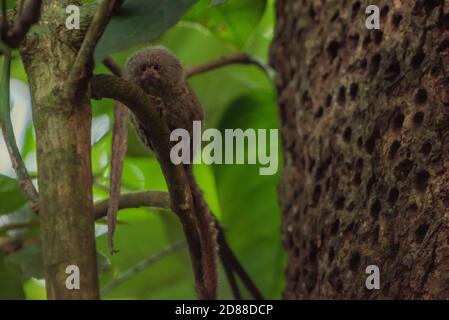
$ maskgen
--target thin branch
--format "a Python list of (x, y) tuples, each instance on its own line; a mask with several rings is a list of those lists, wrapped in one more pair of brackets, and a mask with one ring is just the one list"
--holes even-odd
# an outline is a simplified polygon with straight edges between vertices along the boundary
[[(217, 218), (214, 217), (218, 233), (217, 236), (217, 240), (219, 247), (219, 255), (226, 273), (227, 275), (227, 270), (231, 270), (237, 274), (254, 299), (263, 300), (264, 298), (251, 278), (239, 261), (228, 244), (225, 237), (223, 228), (220, 224)], [(150, 191), (139, 192), (123, 194), (120, 196), (119, 209), (146, 207), (156, 207), (168, 209), (171, 208), (169, 195), (166, 192)], [(105, 216), (107, 212), (108, 200), (103, 200), (95, 205), (95, 219), (99, 219)], [(240, 294), (234, 277), (232, 274), (231, 279), (227, 276), (232, 290), (235, 297), (239, 300)]]
[(10, 114), (10, 73), (11, 55), (10, 51), (4, 51), (4, 59), (0, 91), (0, 123), (5, 143), (11, 160), (12, 166), (14, 168), (19, 184), (31, 210), (37, 213), (39, 210), (39, 197), (36, 189), (33, 184), (31, 179), (28, 174), (26, 167), (23, 161), (19, 150), (17, 146)]
[(233, 270), (235, 271), (240, 278), (242, 282), (245, 286), (254, 299), (259, 300), (264, 300), (263, 296), (255, 284), (238, 259), (235, 255), (227, 242), (224, 237), (224, 233), (220, 225), (217, 223), (218, 232), (219, 236), (218, 242), (223, 256), (223, 261), (225, 261), (231, 265)]
[(39, 21), (41, 8), (42, 0), (30, 0), (25, 3), (23, 3), (19, 11), (19, 15), (14, 22), (11, 31), (8, 32), (7, 43), (13, 48), (17, 48), (21, 43), (25, 37), (31, 26)]
[(185, 71), (186, 78), (190, 78), (190, 77), (210, 71), (214, 70), (221, 67), (228, 66), (234, 64), (253, 65), (258, 67), (262, 70), (271, 78), (273, 74), (273, 72), (270, 67), (264, 64), (256, 59), (252, 57), (247, 54), (242, 53), (238, 53), (227, 57), (222, 57), (217, 60), (212, 61), (201, 65), (189, 68)]
[[(146, 207), (152, 207), (159, 208), (170, 209), (170, 199), (168, 193), (160, 191), (148, 191), (144, 192), (140, 192), (121, 194), (119, 204), (119, 209), (133, 208)], [(106, 216), (108, 209), (109, 199), (107, 199), (102, 201), (95, 204), (94, 209), (94, 215), (96, 220), (100, 219)]]
[(219, 255), (222, 262), (223, 267), (230, 286), (230, 288), (235, 300), (242, 300), (242, 298), (235, 276), (232, 267), (229, 263), (226, 263), (226, 257), (223, 253), (223, 251), (219, 249)]
[(112, 16), (113, 11), (116, 9), (120, 1), (116, 0), (103, 0), (99, 6), (94, 16), (86, 33), (80, 49), (78, 53), (68, 79), (67, 87), (70, 92), (75, 92), (77, 90), (79, 81), (85, 77), (86, 66), (91, 62), (94, 50), (97, 44), (108, 24)]
[(28, 221), (11, 223), (0, 226), (0, 234), (11, 230), (15, 230), (23, 228), (31, 227), (32, 226), (39, 225), (39, 221), (38, 220), (36, 221)]
[(157, 262), (168, 255), (173, 253), (183, 248), (187, 243), (183, 240), (171, 245), (165, 249), (141, 261), (131, 268), (127, 270), (118, 276), (107, 285), (101, 290), (102, 293), (106, 293), (110, 291), (138, 273), (143, 271)]
[(122, 74), (122, 70), (121, 66), (117, 63), (109, 56), (108, 56), (103, 60), (103, 64), (111, 71), (113, 75), (117, 76), (121, 76)]

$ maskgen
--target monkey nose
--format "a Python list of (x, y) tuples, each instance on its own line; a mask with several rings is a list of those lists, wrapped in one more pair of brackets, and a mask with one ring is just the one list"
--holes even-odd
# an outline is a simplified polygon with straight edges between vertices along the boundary
[(149, 69), (144, 72), (141, 77), (141, 80), (148, 81), (159, 79), (160, 77), (158, 73), (151, 69)]

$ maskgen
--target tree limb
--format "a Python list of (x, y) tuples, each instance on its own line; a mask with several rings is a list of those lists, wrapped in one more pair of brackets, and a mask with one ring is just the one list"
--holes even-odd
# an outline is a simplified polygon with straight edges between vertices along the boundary
[(111, 71), (113, 75), (118, 76), (120, 77), (122, 74), (122, 69), (119, 64), (118, 64), (109, 56), (108, 56), (103, 60), (103, 64)]
[(78, 53), (68, 79), (67, 87), (71, 94), (78, 89), (78, 85), (80, 80), (87, 76), (85, 73), (86, 71), (86, 67), (91, 61), (95, 47), (107, 26), (112, 16), (113, 12), (121, 1), (117, 0), (103, 0), (99, 6), (94, 16), (86, 33), (80, 49)]
[(212, 61), (198, 66), (192, 67), (187, 69), (185, 74), (187, 78), (210, 71), (214, 70), (218, 68), (234, 64), (254, 65), (258, 67), (266, 73), (270, 77), (272, 77), (272, 71), (269, 66), (266, 65), (254, 58), (244, 53), (239, 53), (226, 57), (222, 57), (217, 60)]
[(102, 293), (105, 293), (110, 291), (136, 274), (144, 270), (160, 260), (166, 256), (183, 248), (187, 243), (183, 240), (175, 243), (171, 245), (165, 249), (144, 259), (131, 268), (127, 270), (118, 276), (107, 285), (103, 288)]
[(92, 98), (111, 98), (121, 102), (127, 106), (142, 122), (148, 124), (148, 132), (152, 138), (153, 146), (165, 177), (169, 191), (172, 210), (177, 214), (181, 221), (188, 244), (195, 276), (198, 294), (201, 299), (209, 299), (215, 295), (207, 291), (209, 279), (204, 276), (204, 270), (211, 269), (203, 264), (209, 259), (204, 257), (197, 223), (189, 183), (182, 165), (174, 165), (171, 161), (170, 157), (171, 143), (169, 138), (170, 134), (166, 121), (162, 118), (159, 110), (163, 109), (163, 102), (159, 99), (146, 94), (141, 88), (123, 79), (109, 75), (98, 75), (93, 77), (91, 82)]
[[(139, 192), (122, 194), (119, 199), (119, 209), (133, 208), (146, 207), (154, 207), (159, 208), (170, 209), (170, 198), (168, 193), (159, 191), (147, 191), (145, 192)], [(102, 201), (95, 204), (94, 209), (94, 215), (96, 220), (100, 219), (106, 216), (108, 209), (109, 199), (107, 199)]]
[[(241, 296), (236, 283), (233, 272), (237, 274), (254, 299), (263, 300), (263, 296), (235, 255), (226, 240), (223, 228), (220, 224), (217, 218), (213, 216), (218, 231), (217, 240), (219, 247), (219, 255), (223, 265), (231, 287), (234, 297), (239, 300)], [(146, 207), (157, 207), (167, 209), (171, 208), (170, 201), (170, 197), (166, 192), (154, 191), (148, 191), (144, 192), (139, 192), (123, 194), (120, 196), (119, 209)], [(95, 215), (95, 219), (100, 219), (105, 216), (107, 213), (108, 200), (106, 199), (96, 204), (94, 209)]]
[(11, 52), (7, 49), (4, 53), (4, 59), (1, 82), (0, 93), (0, 124), (7, 149), (20, 186), (29, 206), (34, 212), (38, 212), (39, 197), (37, 191), (32, 182), (29, 176), (25, 165), (23, 161), (19, 150), (17, 146), (10, 114), (10, 74)]
[[(42, 0), (29, 0), (22, 4), (21, 5), (18, 16), (17, 15), (10, 31), (6, 16), (6, 12), (7, 11), (2, 11), (2, 17), (1, 40), (4, 42), (11, 48), (17, 48), (21, 43), (25, 37), (31, 26), (39, 21), (41, 8)], [(5, 1), (2, 1), (2, 5), (3, 7)]]

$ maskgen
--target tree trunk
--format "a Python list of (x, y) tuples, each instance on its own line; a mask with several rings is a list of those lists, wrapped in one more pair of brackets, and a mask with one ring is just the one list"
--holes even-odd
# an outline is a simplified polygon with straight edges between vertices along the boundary
[[(33, 115), (37, 144), (38, 181), (40, 200), (40, 220), (43, 250), (43, 256), (47, 293), (49, 299), (97, 299), (99, 295), (95, 244), (90, 151), (91, 110), (86, 92), (78, 92), (77, 97), (71, 97), (66, 94), (66, 80), (75, 59), (76, 49), (67, 41), (74, 32), (65, 27), (65, 8), (72, 2), (57, 0), (45, 0), (43, 4), (41, 19), (38, 25), (32, 28), (21, 48), (21, 53), (29, 80), (32, 95)], [(79, 290), (66, 288), (66, 279), (74, 272), (66, 273), (66, 268), (73, 265), (79, 268)]]
[[(449, 0), (394, 1), (380, 0), (374, 2), (380, 9), (381, 30), (368, 30), (365, 26), (367, 1), (353, 1), (279, 0), (277, 4), (277, 30), (271, 53), (272, 63), (278, 73), (276, 84), (278, 89), (285, 163), (280, 194), (283, 216), (283, 241), (288, 254), (287, 287), (283, 296), (288, 299), (317, 298), (449, 298), (449, 23)], [(377, 265), (380, 271), (380, 290), (368, 290), (365, 285), (368, 265)]]

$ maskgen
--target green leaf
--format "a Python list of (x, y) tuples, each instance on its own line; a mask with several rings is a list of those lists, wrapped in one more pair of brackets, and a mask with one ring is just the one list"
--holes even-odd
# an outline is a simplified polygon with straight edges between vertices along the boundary
[(23, 289), (22, 280), (19, 267), (15, 265), (6, 262), (4, 256), (0, 252), (0, 300), (21, 300), (25, 299), (25, 294)]
[(236, 47), (241, 48), (258, 24), (264, 14), (267, 3), (267, 0), (238, 0), (216, 1), (211, 3), (210, 0), (201, 0), (195, 4), (185, 17), (184, 20), (201, 24), (219, 38), (235, 45)]
[(17, 180), (11, 178), (0, 174), (0, 215), (3, 214), (12, 212), (18, 209), (24, 205), (26, 201), (22, 193)]
[[(44, 273), (42, 255), (42, 248), (41, 243), (36, 243), (31, 245), (27, 246), (20, 250), (6, 257), (5, 258), (5, 262), (17, 265), (20, 269), (22, 278), (26, 280), (31, 278), (42, 279), (44, 278)], [(111, 264), (109, 258), (97, 251), (97, 259), (98, 269), (100, 273), (109, 270)]]
[(146, 43), (159, 37), (168, 29), (177, 23), (183, 15), (197, 0), (127, 0), (122, 7), (117, 15), (113, 17), (97, 47), (95, 54), (96, 61), (102, 61), (104, 57), (114, 52), (125, 50), (131, 47), (139, 44)]
[(20, 268), (23, 279), (28, 279), (32, 277), (39, 279), (43, 279), (44, 277), (43, 265), (42, 256), (42, 248), (40, 243), (34, 243), (36, 244), (29, 245), (5, 258), (5, 261), (18, 265)]
[[(281, 214), (277, 198), (277, 186), (279, 178), (279, 169), (276, 175), (264, 176), (259, 174), (260, 165), (244, 165), (231, 164), (227, 165), (214, 165), (223, 223), (226, 227), (225, 232), (232, 248), (255, 282), (267, 298), (275, 299), (280, 297), (284, 285), (283, 276), (285, 257), (281, 244), (281, 223), (280, 219)], [(244, 95), (233, 102), (221, 122), (220, 130), (239, 128), (243, 130), (248, 128), (257, 129), (273, 129), (278, 128), (278, 122), (275, 92), (257, 91), (250, 94)], [(278, 164), (282, 163), (280, 154)]]

